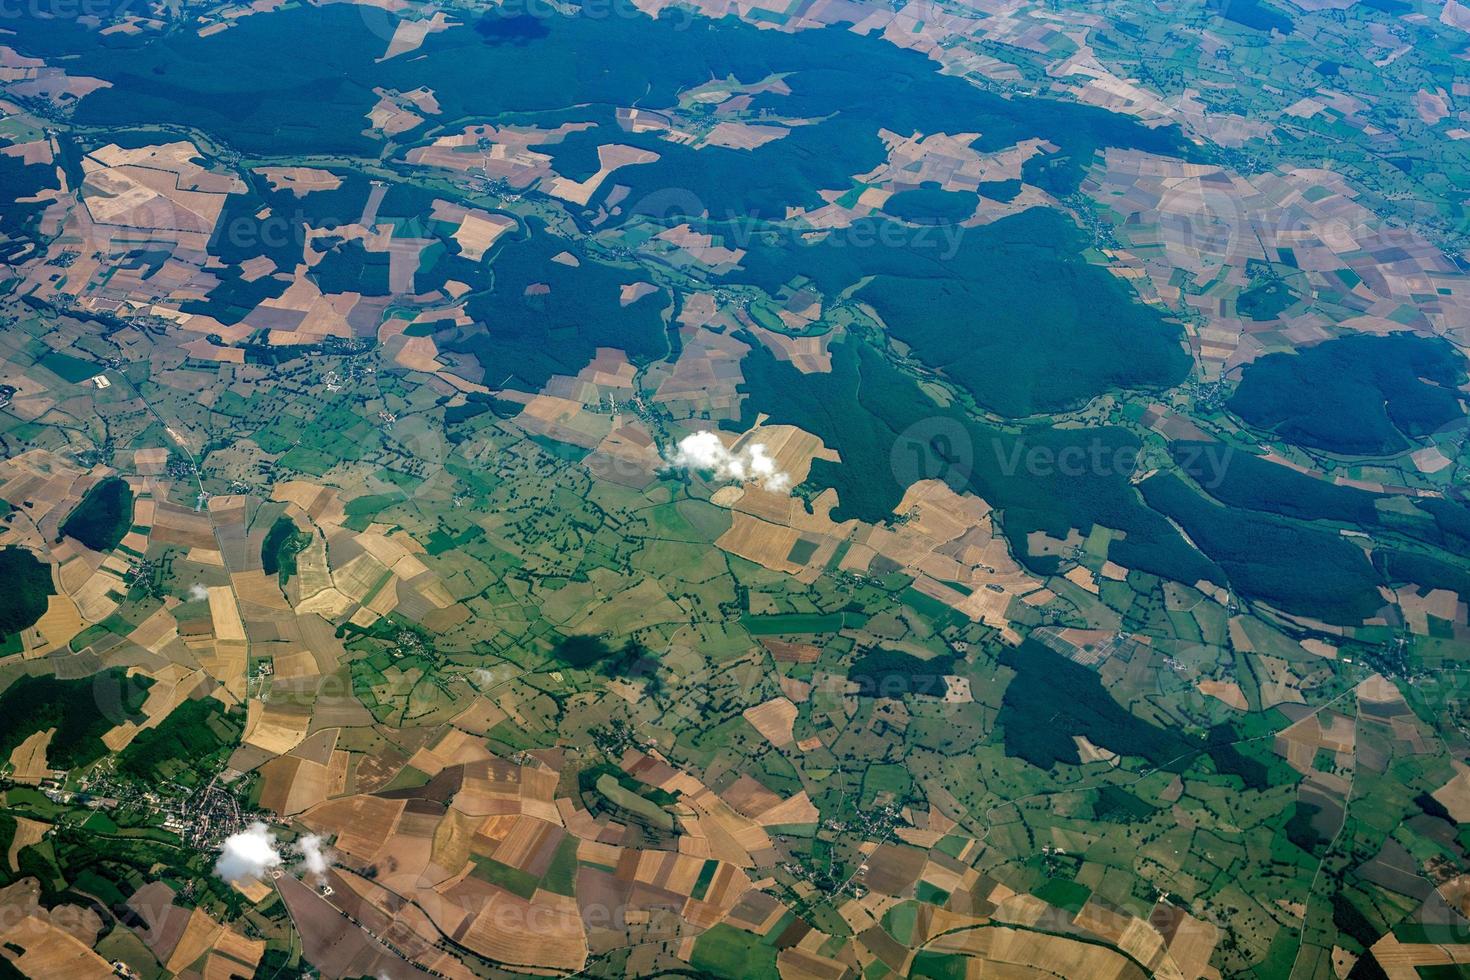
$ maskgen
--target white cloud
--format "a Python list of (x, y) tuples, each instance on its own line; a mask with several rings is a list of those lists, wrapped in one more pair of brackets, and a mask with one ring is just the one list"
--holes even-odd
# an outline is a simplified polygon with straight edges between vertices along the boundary
[(245, 829), (226, 838), (221, 847), (222, 852), (215, 865), (215, 873), (226, 881), (237, 882), (262, 879), (268, 871), (279, 867), (283, 862), (274, 835), (264, 822), (254, 822)]
[(188, 591), (188, 595), (191, 600), (199, 601), (207, 599), (209, 594), (207, 588), (201, 584), (195, 584), (190, 587)]
[(714, 432), (702, 431), (687, 436), (680, 440), (675, 451), (668, 459), (669, 466), (680, 469), (713, 472), (718, 479), (758, 485), (769, 491), (782, 492), (790, 487), (790, 477), (777, 469), (776, 461), (760, 443), (751, 443), (737, 453), (726, 448)]
[(308, 834), (299, 839), (293, 846), (293, 851), (302, 856), (302, 864), (306, 873), (317, 880), (323, 877), (334, 858), (332, 851), (324, 845), (322, 836), (314, 834)]

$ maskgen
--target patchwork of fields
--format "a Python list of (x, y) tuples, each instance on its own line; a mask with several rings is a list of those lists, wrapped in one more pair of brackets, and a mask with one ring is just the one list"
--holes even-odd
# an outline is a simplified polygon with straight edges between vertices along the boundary
[(479, 5), (453, 0), (169, 5), (111, 1), (7, 10), (0, 37), (0, 976), (105, 978), (638, 976), (846, 978), (1446, 978), (1470, 964), (1470, 277), (1470, 82), (1470, 12), (1454, 0), (754, 4), (679, 0)]

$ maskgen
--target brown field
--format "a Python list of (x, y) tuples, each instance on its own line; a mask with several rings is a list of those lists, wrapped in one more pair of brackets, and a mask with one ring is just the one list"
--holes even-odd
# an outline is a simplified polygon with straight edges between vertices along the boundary
[(991, 970), (1003, 976), (1014, 971), (1016, 975), (1050, 975), (1060, 977), (1084, 977), (1100, 980), (1140, 980), (1146, 975), (1119, 953), (1108, 948), (1065, 938), (1001, 926), (987, 926), (940, 936), (929, 945), (932, 949), (966, 954), (982, 961), (980, 976)]
[(267, 704), (252, 699), (248, 706), (247, 723), (243, 741), (273, 755), (283, 755), (301, 742), (305, 736), (311, 721), (311, 712), (309, 708), (286, 704)]
[(1433, 792), (1432, 797), (1446, 808), (1457, 822), (1470, 824), (1470, 768), (1457, 764), (1455, 775), (1443, 786)]
[(259, 770), (264, 783), (260, 795), (260, 805), (283, 816), (291, 816), (324, 802), (328, 797), (332, 782), (332, 775), (328, 766), (291, 755), (283, 755), (269, 761)]
[(469, 901), (472, 895), (479, 911), (466, 926), (460, 941), (469, 948), (501, 962), (575, 972), (584, 969), (589, 951), (575, 899), (538, 891), (532, 903), (488, 885), (474, 882), (479, 888), (468, 887), (472, 880), (467, 880), (445, 894)]
[(14, 818), (16, 822), (16, 830), (9, 847), (7, 855), (7, 864), (11, 871), (19, 871), (19, 852), (29, 846), (40, 843), (51, 826), (51, 824), (25, 817), (18, 816)]
[(804, 824), (816, 824), (820, 818), (819, 812), (806, 792), (803, 791), (756, 814), (755, 819), (763, 826), (786, 826)]
[[(825, 373), (831, 370), (830, 344), (837, 338), (833, 332), (812, 336), (794, 336), (771, 331), (752, 323), (751, 330), (779, 359), (787, 361), (803, 373)], [(781, 310), (782, 319), (789, 321), (793, 330), (805, 328), (807, 318), (815, 319), (820, 313), (820, 308), (810, 308), (799, 314)]]
[(1248, 706), (1245, 696), (1238, 684), (1232, 681), (1221, 681), (1209, 679), (1203, 679), (1198, 682), (1197, 686), (1200, 693), (1206, 696), (1213, 697), (1238, 710), (1247, 710)]
[(38, 656), (64, 646), (84, 628), (85, 624), (75, 602), (68, 596), (58, 594), (48, 597), (48, 609), (33, 627), (37, 640), (28, 655)]
[(473, 261), (480, 261), (501, 236), (516, 229), (518, 223), (510, 216), (436, 202), (434, 216), (437, 220), (458, 221), (459, 226), (452, 236), (460, 243), (462, 255)]
[(33, 734), (18, 745), (10, 755), (9, 763), (13, 768), (11, 777), (15, 782), (27, 785), (36, 785), (50, 773), (46, 763), (46, 750), (57, 729), (51, 728)]
[(1393, 980), (1417, 980), (1421, 975), (1415, 967), (1453, 964), (1470, 965), (1470, 944), (1405, 944), (1396, 939), (1390, 932), (1373, 945), (1372, 952), (1385, 973)]
[[(23, 975), (36, 978), (63, 977), (73, 980), (107, 980), (115, 975), (109, 963), (76, 938), (35, 915), (29, 915), (0, 931), (0, 940), (6, 947), (4, 954)], [(24, 951), (15, 956), (16, 948)]]
[(202, 247), (215, 228), (227, 194), (244, 192), (244, 185), (234, 174), (205, 171), (192, 161), (200, 157), (198, 149), (186, 142), (124, 150), (113, 144), (88, 153), (81, 162), (85, 177), (81, 192), (90, 219), (95, 225), (145, 231), (170, 237), (190, 247)]
[[(913, 588), (959, 610), (972, 619), (999, 628), (1012, 643), (1019, 640), (1006, 613), (1013, 598), (1033, 604), (1052, 598), (1042, 581), (1025, 571), (1012, 557), (1006, 540), (995, 531), (990, 506), (975, 496), (958, 494), (939, 480), (917, 482), (909, 488), (895, 513), (909, 515), (908, 521), (892, 528), (876, 527), (860, 529), (842, 563), (842, 568), (865, 572), (879, 554), (917, 576)], [(972, 589), (968, 595), (945, 584), (958, 581)]]
[[(117, 609), (120, 597), (126, 593), (126, 586), (121, 576), (107, 566), (90, 573), (70, 594), (82, 619), (91, 622), (100, 622)], [(63, 583), (89, 571), (82, 558), (76, 558), (63, 567), (62, 574)]]
[[(531, 127), (480, 125), (470, 126), (458, 133), (438, 137), (428, 146), (416, 147), (407, 154), (407, 162), (465, 172), (480, 172), (491, 178), (503, 178), (517, 188), (525, 188), (538, 179), (553, 177), (550, 155), (531, 150), (530, 146), (546, 146), (561, 142), (568, 135), (591, 127), (592, 123), (565, 123), (552, 130)], [(465, 152), (466, 146), (472, 150), (482, 138), (493, 143), (486, 152)]]
[(170, 544), (185, 548), (196, 548), (202, 550), (212, 550), (216, 547), (213, 526), (207, 515), (166, 503), (156, 504), (152, 540), (160, 544)]
[(848, 975), (849, 967), (845, 964), (810, 951), (797, 948), (786, 948), (778, 954), (778, 968), (783, 980), (839, 980)]
[(335, 835), (335, 848), (359, 860), (371, 862), (393, 833), (406, 804), (403, 800), (392, 801), (369, 796), (355, 796), (344, 799), (329, 801), (310, 810), (301, 818), (303, 823), (319, 832)]
[(611, 174), (622, 167), (653, 163), (659, 159), (659, 155), (649, 150), (618, 144), (598, 146), (599, 171), (581, 182), (560, 176), (554, 177), (545, 189), (551, 195), (572, 203), (585, 206), (601, 185)]
[(802, 536), (801, 532), (790, 527), (768, 522), (736, 510), (732, 515), (732, 526), (716, 542), (721, 549), (774, 570), (796, 575), (806, 566), (789, 561), (788, 556)]
[(212, 949), (216, 940), (223, 931), (223, 927), (202, 909), (195, 908), (189, 918), (183, 933), (164, 966), (172, 972), (177, 974), (190, 966)]
[(446, 30), (453, 22), (443, 12), (437, 11), (430, 17), (415, 19), (405, 19), (398, 22), (385, 52), (379, 60), (384, 61), (417, 50), (428, 35)]
[(204, 679), (204, 671), (171, 663), (153, 673), (140, 667), (131, 669), (129, 674), (147, 676), (153, 680), (141, 710), (146, 720), (140, 724), (127, 720), (106, 733), (101, 740), (113, 751), (119, 751), (131, 742), (140, 730), (157, 726), (198, 688)]
[(748, 722), (777, 748), (788, 747), (793, 741), (793, 725), (798, 713), (796, 706), (787, 698), (779, 697), (745, 710), (742, 714)]
[(1318, 751), (1324, 749), (1345, 758), (1352, 755), (1356, 742), (1355, 723), (1350, 717), (1331, 711), (1323, 711), (1311, 715), (1277, 733), (1274, 748), (1277, 753), (1284, 756), (1289, 763), (1301, 773), (1311, 772)]
[[(430, 975), (405, 961), (344, 916), (341, 911), (314, 888), (287, 874), (277, 881), (277, 888), (302, 938), (304, 952), (312, 964), (328, 977), (391, 976), (397, 980), (429, 980)], [(341, 884), (341, 879), (334, 875), (333, 880)]]
[(254, 171), (267, 179), (272, 190), (289, 189), (297, 198), (316, 190), (333, 190), (340, 186), (341, 178), (329, 171), (303, 167), (257, 167)]

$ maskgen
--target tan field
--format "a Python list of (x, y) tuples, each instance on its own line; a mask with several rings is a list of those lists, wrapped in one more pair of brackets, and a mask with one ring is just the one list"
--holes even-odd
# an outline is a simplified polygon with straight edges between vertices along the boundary
[(16, 831), (7, 853), (7, 865), (12, 872), (19, 872), (19, 852), (25, 848), (41, 842), (45, 835), (52, 825), (44, 822), (24, 817), (16, 817)]
[(559, 176), (552, 179), (546, 193), (575, 204), (586, 205), (604, 181), (617, 170), (623, 167), (652, 163), (659, 159), (659, 155), (649, 150), (618, 144), (598, 146), (599, 170), (590, 177), (582, 181), (575, 181)]
[(18, 783), (32, 785), (37, 784), (50, 773), (46, 763), (46, 754), (48, 746), (56, 730), (52, 728), (37, 732), (27, 738), (11, 752), (9, 763), (12, 768), (11, 778)]
[(107, 980), (115, 975), (110, 964), (76, 938), (33, 914), (0, 930), (0, 940), (11, 950), (18, 948), (25, 951), (11, 960), (23, 975), (34, 977), (65, 977), (77, 980)]
[(284, 754), (300, 743), (305, 736), (311, 719), (310, 710), (288, 705), (265, 705), (258, 701), (252, 700), (249, 705), (244, 741), (274, 755)]
[(743, 714), (746, 720), (771, 742), (779, 748), (789, 746), (794, 740), (792, 725), (798, 714), (796, 706), (787, 698), (782, 697), (773, 699), (757, 706), (747, 709)]

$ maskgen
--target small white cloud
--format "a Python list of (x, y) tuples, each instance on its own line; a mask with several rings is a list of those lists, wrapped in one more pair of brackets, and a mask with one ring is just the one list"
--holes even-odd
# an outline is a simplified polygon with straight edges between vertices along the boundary
[(302, 857), (302, 865), (307, 875), (315, 879), (322, 879), (334, 858), (333, 852), (325, 846), (321, 835), (309, 834), (299, 839), (293, 846), (293, 851)]
[(206, 600), (209, 594), (207, 588), (201, 584), (193, 584), (188, 591), (188, 595), (191, 600), (199, 601)]
[(244, 830), (229, 836), (221, 846), (221, 854), (215, 865), (215, 873), (224, 880), (234, 882), (262, 879), (268, 871), (280, 867), (283, 862), (274, 835), (264, 822), (254, 822)]
[(718, 479), (758, 485), (769, 491), (782, 492), (790, 487), (789, 475), (778, 470), (775, 460), (761, 443), (752, 443), (738, 452), (733, 452), (726, 448), (714, 432), (702, 431), (687, 436), (680, 440), (667, 463), (672, 467), (678, 469), (712, 472)]
[(767, 452), (763, 445), (757, 443), (749, 446), (746, 451), (749, 469), (754, 480), (766, 489), (775, 492), (782, 492), (789, 488), (790, 480), (787, 475), (777, 469), (776, 462)]

